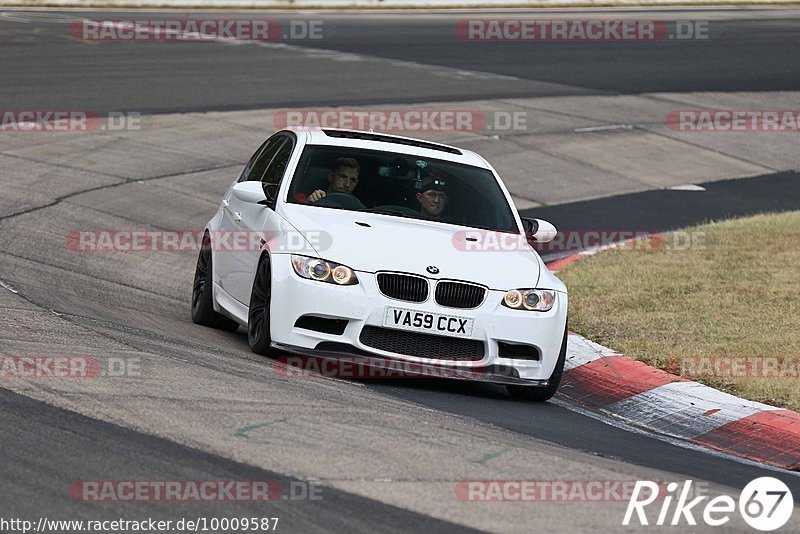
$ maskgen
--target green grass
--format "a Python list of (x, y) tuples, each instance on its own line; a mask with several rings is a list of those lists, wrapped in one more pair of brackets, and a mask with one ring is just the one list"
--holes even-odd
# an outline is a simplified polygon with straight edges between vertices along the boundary
[(738, 357), (781, 357), (796, 363), (800, 354), (800, 211), (778, 214), (769, 214), (708, 224), (688, 229), (703, 245), (681, 250), (674, 250), (671, 237), (652, 243), (651, 251), (638, 251), (649, 247), (630, 247), (625, 250), (609, 250), (570, 264), (558, 274), (570, 290), (570, 327), (576, 332), (646, 363), (699, 381), (746, 398), (796, 410), (800, 409), (800, 377), (790, 369), (783, 376), (759, 377), (745, 370), (733, 376), (718, 372), (692, 373), (688, 358), (710, 358), (721, 361)]

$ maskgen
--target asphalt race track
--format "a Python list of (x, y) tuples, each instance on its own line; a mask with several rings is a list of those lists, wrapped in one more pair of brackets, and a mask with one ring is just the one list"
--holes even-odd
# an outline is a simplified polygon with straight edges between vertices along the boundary
[[(324, 39), (277, 41), (265, 47), (242, 44), (226, 46), (176, 42), (136, 44), (134, 54), (129, 43), (83, 43), (69, 37), (67, 25), (78, 18), (103, 19), (95, 13), (79, 11), (22, 15), (8, 11), (0, 21), (3, 71), (15, 73), (0, 80), (0, 97), (6, 109), (21, 107), (87, 107), (100, 111), (118, 110), (160, 112), (221, 110), (269, 107), (442, 101), (580, 94), (612, 94), (703, 91), (784, 91), (797, 89), (796, 58), (792, 44), (797, 42), (798, 13), (782, 10), (753, 13), (745, 10), (720, 17), (712, 13), (707, 40), (659, 41), (637, 44), (608, 42), (599, 47), (576, 42), (544, 43), (522, 47), (513, 42), (466, 42), (455, 38), (455, 22), (471, 17), (467, 14), (414, 14), (391, 16), (373, 13), (357, 15), (303, 14), (294, 17), (285, 13), (266, 16), (284, 22), (295, 19), (324, 22)], [(114, 11), (115, 20), (164, 18), (164, 13)], [(704, 19), (704, 12), (671, 11), (668, 17)], [(306, 48), (304, 61), (296, 62), (283, 46)], [(648, 19), (647, 12), (627, 12), (626, 16)], [(225, 19), (248, 15), (223, 13)]]
[[(1, 109), (84, 109), (144, 113), (142, 137), (0, 133), (0, 351), (0, 355), (76, 355), (126, 362), (128, 373), (82, 380), (0, 379), (0, 516), (57, 519), (279, 517), (281, 532), (416, 532), (645, 531), (620, 526), (627, 502), (471, 503), (457, 497), (458, 482), (472, 480), (692, 480), (708, 483), (709, 493), (736, 495), (747, 482), (760, 476), (780, 476), (800, 504), (800, 477), (647, 434), (592, 416), (560, 399), (541, 405), (510, 401), (500, 386), (423, 379), (368, 381), (289, 378), (275, 362), (250, 353), (244, 331), (226, 333), (193, 325), (189, 308), (194, 253), (82, 254), (65, 245), (65, 234), (76, 229), (201, 229), (256, 144), (274, 131), (270, 123), (248, 118), (251, 111), (289, 107), (491, 101), (514, 99), (628, 98), (644, 93), (716, 93), (778, 108), (771, 98), (790, 102), (800, 87), (796, 61), (800, 14), (791, 10), (670, 11), (669, 16), (712, 20), (710, 40), (588, 46), (570, 42), (523, 48), (512, 43), (465, 43), (453, 38), (454, 21), (468, 14), (353, 14), (303, 13), (299, 18), (324, 20), (331, 34), (324, 40), (269, 45), (209, 43), (80, 43), (64, 29), (75, 17), (124, 19), (126, 13), (4, 10), (0, 16)], [(545, 202), (536, 197), (521, 211), (572, 228), (668, 230), (714, 218), (800, 208), (796, 155), (773, 165), (761, 156), (736, 156), (729, 180), (676, 176), (671, 184), (700, 183), (705, 193), (668, 190), (660, 183), (620, 185), (598, 177), (591, 194), (551, 182), (563, 201)], [(78, 502), (68, 489), (81, 480), (272, 480), (285, 491), (274, 503)], [(510, 169), (509, 189), (523, 199), (527, 174)], [(285, 490), (321, 487), (321, 499), (292, 499)], [(726, 531), (752, 531), (737, 517)], [(719, 153), (726, 152), (703, 137), (696, 143)], [(295, 15), (282, 13), (268, 17), (286, 21)], [(136, 13), (137, 18), (166, 17), (155, 13)], [(800, 530), (795, 520), (780, 532)], [(743, 151), (756, 152), (745, 138)]]

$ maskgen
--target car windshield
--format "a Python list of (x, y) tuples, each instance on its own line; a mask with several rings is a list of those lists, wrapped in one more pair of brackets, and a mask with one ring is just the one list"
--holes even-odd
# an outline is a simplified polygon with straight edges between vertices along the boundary
[(290, 187), (287, 201), (317, 207), (371, 212), (506, 232), (518, 232), (513, 213), (494, 175), (487, 169), (430, 158), (423, 158), (407, 154), (350, 148), (312, 145), (305, 148)]

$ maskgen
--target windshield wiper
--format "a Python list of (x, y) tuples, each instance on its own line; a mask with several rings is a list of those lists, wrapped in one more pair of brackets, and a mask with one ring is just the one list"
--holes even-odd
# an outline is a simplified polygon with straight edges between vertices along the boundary
[(402, 211), (385, 209), (367, 209), (363, 210), (357, 210), (363, 212), (381, 214), (405, 217), (409, 218), (410, 216)]

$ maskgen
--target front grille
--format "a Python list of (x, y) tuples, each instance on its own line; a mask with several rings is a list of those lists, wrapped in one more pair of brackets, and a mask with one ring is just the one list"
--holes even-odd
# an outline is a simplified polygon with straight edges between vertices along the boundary
[(381, 293), (391, 298), (412, 302), (424, 302), (428, 297), (428, 283), (426, 279), (421, 277), (394, 273), (379, 273), (377, 276), (378, 285)]
[(438, 304), (445, 307), (469, 309), (478, 307), (483, 302), (486, 291), (484, 287), (471, 284), (445, 281), (439, 281), (435, 290), (435, 299)]
[(393, 353), (423, 358), (447, 360), (452, 361), (481, 361), (484, 356), (484, 343), (476, 340), (456, 338), (377, 327), (367, 325), (361, 330), (360, 341), (366, 346)]

